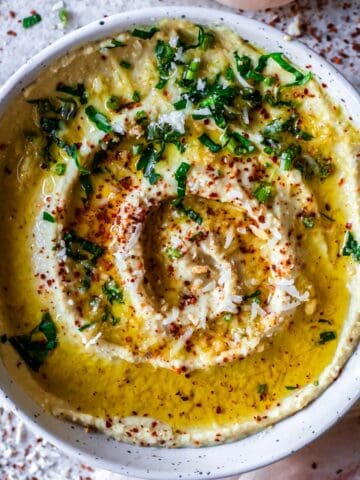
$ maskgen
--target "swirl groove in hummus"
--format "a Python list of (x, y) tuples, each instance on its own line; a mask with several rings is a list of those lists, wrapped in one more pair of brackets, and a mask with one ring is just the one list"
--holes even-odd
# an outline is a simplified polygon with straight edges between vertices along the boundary
[(359, 299), (352, 286), (359, 280), (360, 241), (356, 177), (359, 133), (330, 100), (308, 72), (302, 72), (280, 53), (263, 54), (226, 28), (197, 26), (181, 20), (167, 20), (152, 28), (139, 28), (73, 51), (43, 72), (11, 106), (0, 122), (1, 249), (9, 255), (2, 277), (2, 355), (9, 369), (44, 406), (55, 414), (93, 426), (121, 440), (145, 444), (172, 446), (201, 445), (233, 440), (271, 424), (296, 411), (318, 396), (335, 377), (355, 346), (359, 335)]

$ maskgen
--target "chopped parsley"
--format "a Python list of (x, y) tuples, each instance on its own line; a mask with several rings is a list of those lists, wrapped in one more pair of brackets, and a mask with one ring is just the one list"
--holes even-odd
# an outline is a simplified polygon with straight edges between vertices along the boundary
[(222, 145), (218, 144), (211, 139), (207, 134), (202, 134), (199, 138), (198, 136), (199, 141), (205, 146), (212, 152), (214, 153), (218, 152), (222, 149)]
[(186, 181), (187, 175), (191, 167), (191, 165), (185, 162), (182, 162), (177, 169), (175, 173), (175, 178), (177, 182), (178, 186), (177, 187), (177, 195), (180, 199), (185, 197), (186, 185)]
[(114, 279), (110, 278), (103, 286), (103, 291), (106, 296), (107, 299), (111, 304), (116, 303), (124, 303), (124, 300), (123, 293), (116, 281)]
[(168, 80), (176, 54), (176, 48), (172, 47), (169, 43), (162, 40), (158, 40), (155, 49), (155, 56), (157, 60), (158, 67), (159, 73), (159, 82), (154, 86), (158, 89), (162, 89), (166, 84)]
[(197, 75), (200, 67), (200, 60), (198, 59), (194, 59), (185, 67), (183, 73), (181, 83), (182, 86), (186, 86), (190, 85), (197, 79)]
[(287, 171), (291, 169), (292, 168), (295, 161), (299, 156), (301, 152), (301, 148), (300, 146), (295, 144), (292, 144), (284, 150), (283, 151), (280, 156), (280, 166), (281, 170)]
[(55, 218), (49, 213), (45, 211), (43, 213), (43, 220), (51, 223), (55, 223)]
[(45, 312), (42, 316), (41, 322), (27, 334), (20, 335), (9, 337), (8, 339), (11, 344), (30, 368), (37, 372), (52, 350), (54, 350), (57, 345), (57, 334), (56, 327), (49, 312)]
[(265, 68), (270, 57), (273, 60), (283, 69), (288, 72), (292, 74), (295, 78), (294, 82), (285, 85), (282, 87), (287, 87), (305, 85), (312, 77), (311, 71), (305, 74), (301, 72), (292, 65), (284, 58), (284, 54), (281, 52), (275, 52), (269, 54), (263, 55), (259, 58), (258, 63), (255, 69), (255, 73), (261, 73)]
[(161, 175), (155, 172), (155, 166), (160, 161), (165, 149), (168, 144), (174, 144), (180, 152), (184, 152), (185, 148), (183, 144), (180, 141), (182, 134), (172, 128), (169, 124), (159, 125), (154, 125), (150, 124), (147, 129), (147, 138), (149, 142), (141, 154), (136, 167), (138, 171), (143, 171), (144, 176), (148, 179), (150, 184), (155, 184), (160, 179)]
[(268, 384), (259, 384), (257, 388), (257, 393), (261, 396), (266, 396), (268, 392)]
[(155, 27), (152, 27), (152, 28), (148, 30), (144, 30), (137, 28), (136, 28), (132, 31), (132, 35), (135, 37), (143, 39), (151, 39), (155, 33), (159, 31), (159, 29)]
[(120, 47), (125, 47), (126, 45), (125, 43), (116, 39), (112, 39), (109, 45), (104, 46), (103, 48), (108, 49), (112, 49)]
[(92, 121), (96, 125), (98, 129), (106, 133), (110, 133), (112, 131), (112, 127), (108, 118), (102, 113), (96, 110), (92, 105), (89, 105), (85, 108), (85, 112), (91, 122)]
[(206, 50), (212, 46), (215, 40), (215, 34), (209, 30), (205, 31), (205, 30), (201, 25), (197, 25), (198, 29), (198, 35), (197, 42), (194, 44), (187, 44), (181, 40), (178, 41), (178, 45), (177, 46), (181, 47), (184, 51), (191, 50), (189, 49), (201, 48), (202, 50)]
[(132, 100), (137, 103), (138, 102), (140, 101), (141, 97), (140, 93), (138, 91), (134, 91), (132, 96)]
[(73, 86), (65, 85), (65, 84), (61, 82), (57, 84), (56, 90), (59, 92), (66, 93), (68, 94), (79, 98), (81, 104), (83, 104), (83, 105), (87, 103), (87, 93), (84, 84), (80, 83), (77, 83), (77, 84)]
[(63, 176), (65, 174), (66, 170), (66, 164), (64, 163), (57, 163), (54, 168), (54, 170), (55, 174), (59, 176)]
[(256, 83), (261, 83), (266, 78), (262, 75), (253, 67), (251, 58), (247, 56), (240, 56), (236, 50), (234, 56), (237, 70), (240, 75), (244, 78), (248, 80), (252, 80)]
[(322, 345), (337, 338), (336, 332), (334, 331), (323, 331), (325, 332), (321, 332), (319, 336), (320, 338), (318, 342), (321, 346)]
[(253, 191), (253, 193), (256, 199), (261, 203), (268, 203), (273, 196), (274, 194), (274, 189), (272, 185), (266, 182), (261, 182)]
[(121, 105), (121, 101), (119, 97), (114, 95), (111, 95), (106, 102), (106, 107), (111, 110), (117, 111), (120, 109)]
[(93, 191), (93, 189), (91, 181), (91, 175), (89, 174), (82, 174), (81, 176), (80, 174), (79, 180), (81, 188), (85, 195), (85, 198), (88, 199)]
[(183, 98), (173, 104), (176, 110), (182, 110), (186, 108), (186, 103), (187, 103), (185, 98)]
[(78, 331), (81, 332), (89, 328), (94, 324), (92, 323), (87, 323), (83, 325), (78, 328)]
[(130, 69), (131, 67), (131, 63), (126, 60), (121, 60), (120, 62), (120, 66), (121, 66), (126, 69)]
[(63, 8), (59, 10), (59, 18), (63, 25), (66, 26), (68, 24), (69, 18), (69, 11), (64, 8)]
[(260, 297), (261, 295), (261, 291), (258, 289), (253, 292), (253, 293), (246, 295), (243, 296), (243, 300), (245, 301), (251, 299), (255, 302), (259, 304), (261, 301)]
[(292, 386), (288, 385), (284, 387), (286, 388), (284, 389), (291, 391), (291, 390), (295, 390), (299, 388), (298, 386)]
[(360, 261), (360, 246), (358, 242), (350, 231), (347, 231), (345, 235), (345, 240), (344, 245), (342, 251), (342, 255), (345, 256), (352, 256), (356, 261)]
[(182, 251), (180, 249), (172, 247), (168, 247), (170, 248), (167, 248), (166, 253), (167, 257), (171, 259), (178, 259), (182, 257), (183, 255)]
[(72, 230), (65, 233), (63, 238), (65, 243), (66, 255), (70, 258), (76, 261), (88, 260), (93, 266), (99, 258), (104, 254), (105, 250), (104, 248), (90, 241), (79, 236)]
[(183, 213), (184, 214), (189, 218), (199, 225), (201, 225), (203, 221), (202, 216), (194, 210), (191, 208), (186, 207), (183, 202), (183, 199), (177, 199), (172, 202), (176, 209)]
[(229, 312), (225, 312), (227, 313), (224, 313), (223, 318), (224, 321), (230, 322), (232, 320), (233, 316), (233, 314)]
[(304, 227), (309, 228), (313, 228), (315, 225), (315, 220), (314, 218), (309, 216), (306, 216), (302, 218), (302, 222), (304, 226)]
[(23, 28), (27, 29), (32, 27), (40, 22), (41, 22), (42, 18), (40, 14), (36, 13), (35, 13), (30, 16), (24, 18), (22, 21)]

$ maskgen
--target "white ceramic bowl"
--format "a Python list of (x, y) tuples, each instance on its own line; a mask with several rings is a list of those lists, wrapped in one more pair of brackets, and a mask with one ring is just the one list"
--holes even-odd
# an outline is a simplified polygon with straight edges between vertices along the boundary
[[(71, 455), (86, 463), (126, 475), (156, 480), (220, 478), (256, 469), (285, 457), (313, 440), (339, 419), (360, 396), (360, 346), (348, 361), (339, 378), (316, 400), (303, 410), (268, 429), (233, 443), (204, 448), (166, 449), (138, 447), (116, 442), (100, 434), (86, 432), (83, 428), (55, 418), (40, 409), (9, 376), (0, 361), (0, 384), (4, 397), (21, 418), (36, 432)], [(139, 24), (150, 24), (166, 17), (184, 17), (196, 23), (209, 24), (223, 24), (236, 31), (244, 38), (268, 51), (282, 51), (296, 64), (304, 68), (309, 64), (319, 80), (328, 86), (327, 91), (336, 102), (342, 104), (355, 123), (360, 126), (360, 97), (351, 85), (330, 65), (298, 41), (285, 41), (283, 34), (265, 25), (238, 15), (215, 10), (180, 6), (142, 9), (112, 16), (92, 23), (62, 38), (35, 56), (7, 81), (0, 91), (0, 115), (5, 111), (8, 103), (23, 87), (27, 85), (45, 68), (57, 58), (84, 43), (110, 36)]]

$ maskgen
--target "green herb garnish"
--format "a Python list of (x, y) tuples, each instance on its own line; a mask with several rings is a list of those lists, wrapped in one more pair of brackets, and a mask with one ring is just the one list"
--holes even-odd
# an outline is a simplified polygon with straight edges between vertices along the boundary
[(64, 8), (63, 8), (59, 10), (59, 18), (60, 20), (63, 24), (65, 27), (68, 23), (69, 19), (69, 11)]
[(360, 246), (358, 242), (350, 231), (347, 231), (345, 235), (345, 242), (342, 251), (342, 255), (345, 256), (352, 256), (356, 261), (360, 261)]
[(70, 231), (65, 233), (63, 238), (65, 243), (66, 255), (70, 258), (76, 261), (88, 260), (93, 266), (98, 259), (104, 254), (105, 250), (104, 248), (88, 240), (78, 236), (74, 231)]
[(292, 144), (284, 150), (282, 152), (280, 156), (280, 166), (281, 170), (287, 171), (291, 169), (292, 168), (295, 161), (299, 156), (301, 153), (301, 149), (300, 145)]
[(321, 332), (319, 336), (320, 336), (319, 344), (322, 345), (337, 338), (336, 332), (332, 331), (323, 331), (325, 332)]
[(55, 223), (55, 218), (49, 213), (45, 211), (43, 213), (43, 220), (51, 223)]
[(116, 39), (112, 39), (109, 45), (104, 46), (103, 48), (108, 49), (112, 49), (120, 47), (124, 47), (127, 45), (121, 41), (120, 41)]
[(153, 144), (148, 144), (144, 150), (136, 166), (138, 171), (142, 170), (144, 175), (149, 181), (151, 185), (155, 184), (161, 176), (155, 172), (155, 166), (160, 159), (162, 151), (157, 151)]
[(187, 44), (180, 40), (178, 43), (178, 47), (179, 46), (185, 51), (192, 49), (198, 48), (199, 46), (202, 50), (206, 50), (211, 47), (213, 43), (215, 40), (215, 35), (213, 32), (209, 31), (205, 31), (205, 30), (201, 25), (197, 25), (198, 29), (198, 35), (197, 42), (194, 44)]
[(93, 325), (93, 323), (87, 323), (83, 325), (78, 328), (78, 331), (81, 332), (87, 329)]
[(200, 66), (200, 61), (199, 59), (195, 59), (190, 62), (190, 64), (185, 67), (183, 73), (181, 83), (182, 86), (188, 86), (192, 84), (197, 78), (197, 76)]
[(138, 102), (140, 101), (141, 97), (140, 93), (138, 91), (134, 91), (132, 96), (132, 100), (137, 103)]
[(136, 28), (132, 31), (132, 35), (139, 38), (144, 39), (151, 39), (155, 33), (159, 31), (159, 29), (155, 27), (153, 27), (149, 30), (144, 30)]
[(56, 90), (60, 92), (69, 94), (79, 98), (81, 104), (86, 104), (87, 102), (87, 92), (86, 92), (84, 84), (80, 83), (79, 83), (74, 86), (69, 86), (64, 84), (60, 82), (60, 83), (57, 84)]
[(96, 125), (98, 129), (105, 132), (105, 133), (109, 133), (113, 130), (112, 129), (109, 119), (102, 113), (96, 110), (92, 105), (88, 105), (85, 109), (85, 112), (89, 119)]
[(167, 248), (166, 253), (167, 257), (171, 259), (178, 259), (182, 257), (183, 255), (182, 251), (180, 249), (172, 247), (168, 247), (170, 248)]
[(220, 145), (215, 142), (206, 134), (202, 134), (199, 138), (198, 136), (199, 141), (205, 146), (212, 152), (214, 153), (218, 152), (222, 149), (222, 145)]
[(259, 304), (259, 303), (261, 303), (260, 295), (261, 297), (261, 292), (258, 288), (257, 290), (250, 294), (246, 295), (243, 296), (243, 301), (245, 301), (251, 299), (255, 302)]
[(182, 110), (186, 108), (186, 99), (183, 98), (173, 104), (173, 106), (174, 106), (176, 110)]
[(182, 162), (177, 169), (175, 173), (175, 178), (177, 182), (178, 186), (177, 187), (177, 195), (180, 199), (185, 197), (186, 185), (186, 181), (187, 175), (191, 167), (192, 166), (185, 162)]
[(176, 48), (171, 47), (169, 43), (162, 40), (158, 40), (155, 49), (155, 56), (157, 60), (159, 73), (159, 82), (154, 86), (158, 89), (162, 89), (166, 84), (168, 80), (173, 63), (175, 58), (176, 52)]
[(63, 176), (65, 174), (66, 170), (66, 164), (64, 163), (57, 163), (54, 168), (54, 170), (55, 174), (59, 176)]
[(236, 50), (234, 54), (236, 66), (238, 72), (243, 78), (252, 80), (257, 83), (261, 82), (266, 78), (262, 75), (253, 67), (251, 58), (247, 56), (240, 56)]
[(22, 22), (23, 28), (27, 29), (28, 28), (32, 27), (40, 22), (41, 22), (42, 18), (39, 13), (35, 13), (28, 17), (25, 17)]
[(54, 350), (57, 345), (57, 333), (55, 325), (50, 314), (48, 312), (43, 314), (40, 324), (30, 331), (30, 333), (21, 335), (13, 336), (8, 339), (11, 344), (17, 351), (22, 358), (33, 371), (38, 371), (41, 366), (44, 362), (51, 351)]
[(272, 185), (266, 182), (262, 182), (254, 189), (253, 193), (256, 199), (261, 203), (268, 203), (271, 198), (274, 194), (274, 189)]
[(257, 388), (257, 392), (260, 396), (264, 396), (267, 395), (268, 391), (268, 384), (259, 384)]
[(307, 228), (313, 228), (315, 225), (315, 219), (313, 217), (309, 217), (303, 217), (302, 220), (303, 225)]
[(121, 101), (119, 97), (114, 95), (111, 95), (106, 102), (106, 107), (111, 110), (117, 111), (120, 109), (121, 105)]
[(224, 313), (223, 318), (224, 321), (230, 322), (232, 320), (233, 316), (233, 314), (229, 312), (225, 312), (227, 313)]
[(132, 154), (135, 156), (139, 155), (143, 150), (143, 145), (141, 144), (134, 144), (132, 147)]
[(91, 181), (91, 175), (89, 174), (81, 175), (80, 174), (79, 180), (81, 188), (85, 194), (87, 200), (93, 191), (93, 189)]
[(291, 83), (285, 85), (282, 87), (298, 86), (306, 84), (312, 77), (311, 71), (305, 74), (299, 71), (284, 58), (284, 54), (281, 52), (269, 53), (271, 54), (262, 55), (259, 59), (258, 64), (255, 69), (255, 72), (260, 73), (265, 69), (267, 63), (270, 58), (274, 60), (281, 68), (295, 76), (295, 81)]
[(126, 69), (130, 69), (131, 67), (131, 63), (125, 60), (121, 60), (120, 62), (120, 66), (121, 66)]
[(290, 390), (294, 390), (298, 389), (298, 386), (285, 386), (285, 389)]
[(111, 278), (111, 279), (106, 282), (103, 286), (103, 291), (107, 298), (107, 299), (111, 304), (116, 303), (124, 303), (124, 300), (123, 293), (119, 286), (115, 280)]

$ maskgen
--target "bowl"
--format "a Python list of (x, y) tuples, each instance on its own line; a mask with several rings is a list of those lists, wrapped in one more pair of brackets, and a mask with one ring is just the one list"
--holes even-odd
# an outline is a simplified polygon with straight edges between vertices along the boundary
[[(168, 480), (218, 478), (230, 476), (259, 468), (276, 461), (294, 452), (316, 438), (338, 420), (352, 405), (360, 395), (360, 347), (358, 347), (346, 364), (340, 376), (323, 394), (301, 411), (260, 432), (232, 443), (200, 448), (165, 449), (130, 445), (117, 442), (98, 433), (87, 432), (84, 428), (56, 418), (42, 411), (13, 380), (0, 361), (0, 384), (3, 400), (38, 434), (81, 462), (129, 476), (158, 480)], [(319, 82), (327, 85), (327, 91), (336, 103), (341, 104), (354, 123), (360, 126), (360, 97), (352, 86), (331, 66), (299, 41), (287, 41), (282, 33), (261, 23), (235, 14), (205, 8), (181, 7), (152, 8), (130, 11), (99, 20), (67, 35), (42, 51), (22, 66), (5, 84), (0, 91), (0, 115), (5, 111), (11, 99), (36, 78), (39, 73), (56, 59), (74, 48), (91, 41), (95, 41), (140, 24), (150, 24), (166, 17), (181, 17), (196, 23), (226, 25), (254, 44), (269, 51), (282, 51), (296, 64), (304, 68), (310, 65)]]

